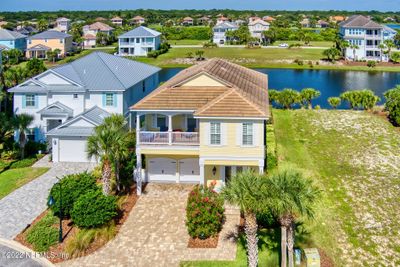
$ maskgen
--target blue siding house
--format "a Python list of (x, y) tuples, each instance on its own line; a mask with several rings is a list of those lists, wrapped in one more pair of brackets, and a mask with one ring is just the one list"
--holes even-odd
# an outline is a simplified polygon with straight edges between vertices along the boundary
[(0, 29), (0, 45), (7, 48), (8, 49), (18, 49), (22, 52), (26, 52), (25, 51), (27, 47), (27, 36), (24, 35), (18, 32), (6, 30), (7, 29)]
[(143, 26), (140, 26), (130, 31), (118, 36), (119, 44), (119, 55), (127, 56), (125, 55), (134, 56), (147, 56), (147, 53), (159, 49), (161, 44), (161, 33)]

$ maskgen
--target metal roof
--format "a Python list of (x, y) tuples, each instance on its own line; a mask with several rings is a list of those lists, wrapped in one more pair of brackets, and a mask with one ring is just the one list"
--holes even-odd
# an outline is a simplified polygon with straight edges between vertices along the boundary
[(73, 115), (73, 111), (72, 109), (57, 101), (49, 105), (37, 112), (38, 113), (42, 115), (48, 116), (55, 115), (61, 115), (63, 114), (71, 116)]
[(61, 32), (54, 30), (49, 30), (42, 32), (29, 37), (27, 38), (31, 40), (38, 39), (63, 39), (68, 37), (72, 37), (71, 35)]
[[(8, 90), (11, 92), (31, 92), (30, 89), (36, 89), (36, 93), (49, 91), (66, 92), (73, 92), (89, 90), (90, 91), (125, 91), (138, 83), (159, 72), (160, 68), (143, 63), (101, 52), (92, 52), (91, 54), (64, 65), (53, 68), (46, 72), (53, 72), (79, 85), (50, 85), (32, 86), (30, 85), (26, 86), (22, 84)], [(31, 81), (36, 82), (44, 73), (32, 78)]]
[(13, 40), (22, 38), (26, 38), (27, 36), (15, 31), (10, 31), (6, 29), (0, 29), (0, 40)]
[(120, 38), (139, 37), (156, 37), (161, 35), (161, 33), (159, 32), (143, 26), (140, 26), (136, 28), (117, 37)]
[(36, 45), (27, 49), (27, 51), (47, 51), (51, 50), (51, 48), (41, 44), (37, 44), (39, 45)]
[[(103, 122), (106, 117), (110, 116), (110, 113), (96, 106), (86, 111), (67, 121), (58, 127), (53, 129), (46, 134), (48, 136), (88, 136), (92, 135), (94, 127), (98, 126)], [(93, 123), (93, 127), (84, 127), (68, 126), (74, 123), (80, 119), (85, 119)]]
[(234, 23), (228, 22), (223, 22), (221, 23), (220, 23), (215, 26), (214, 25), (214, 29), (220, 28), (227, 29), (237, 29), (240, 27)]

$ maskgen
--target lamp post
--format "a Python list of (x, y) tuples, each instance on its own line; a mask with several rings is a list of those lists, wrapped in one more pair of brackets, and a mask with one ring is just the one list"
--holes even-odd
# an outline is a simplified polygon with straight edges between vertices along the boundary
[[(59, 243), (62, 243), (63, 241), (62, 223), (62, 215), (63, 217), (62, 210), (62, 190), (61, 179), (57, 177), (56, 177), (59, 182), (58, 181), (59, 187), (60, 196), (59, 194), (60, 199), (59, 204), (59, 219), (60, 217), (59, 224)], [(50, 195), (50, 197), (48, 201), (48, 206), (52, 207), (55, 203), (55, 201), (52, 195)]]

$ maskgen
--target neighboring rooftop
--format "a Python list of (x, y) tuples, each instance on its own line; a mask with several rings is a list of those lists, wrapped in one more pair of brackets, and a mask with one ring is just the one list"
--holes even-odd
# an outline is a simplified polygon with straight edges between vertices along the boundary
[(260, 24), (264, 26), (268, 26), (271, 25), (267, 22), (261, 19), (257, 19), (250, 21), (248, 25), (250, 26), (254, 26), (255, 25)]
[(159, 32), (143, 26), (140, 26), (136, 28), (123, 34), (119, 36), (119, 38), (138, 37), (156, 37), (161, 35), (161, 33)]
[(108, 31), (110, 31), (114, 30), (114, 28), (104, 23), (100, 22), (95, 22), (95, 23), (88, 25), (90, 30)]
[(72, 20), (69, 19), (64, 17), (60, 17), (62, 18), (58, 18), (56, 21), (58, 22), (65, 21), (67, 22)]
[(115, 17), (114, 17), (110, 20), (113, 21), (122, 21), (123, 19), (121, 17), (117, 16)]
[(66, 33), (65, 33), (55, 30), (48, 30), (28, 37), (28, 39), (32, 40), (43, 39), (64, 39), (72, 36), (71, 35)]
[(339, 24), (341, 27), (350, 28), (370, 28), (379, 29), (383, 27), (381, 24), (375, 22), (369, 18), (365, 16), (361, 15), (353, 15), (346, 20), (342, 22)]
[(225, 21), (225, 22), (220, 23), (214, 26), (214, 28), (232, 29), (236, 29), (240, 27), (237, 24), (230, 22)]
[[(67, 64), (56, 67), (34, 77), (21, 84), (9, 89), (10, 92), (24, 92), (28, 91), (37, 92), (60, 91), (75, 92), (88, 90), (91, 91), (123, 91), (142, 81), (150, 76), (159, 72), (160, 68), (121, 57), (116, 56), (102, 52), (95, 52)], [(60, 77), (61, 81), (60, 84), (44, 84), (39, 78), (52, 73)], [(67, 82), (64, 81), (66, 78)]]
[(15, 31), (11, 31), (6, 29), (0, 29), (0, 40), (13, 40), (22, 38), (26, 38), (26, 35), (24, 35), (20, 33)]
[[(268, 82), (267, 75), (229, 62), (221, 59), (212, 59), (208, 61), (184, 70), (179, 73), (132, 107), (133, 110), (193, 110), (196, 116), (217, 117), (260, 117), (264, 118), (269, 116), (268, 99)], [(206, 75), (222, 84), (215, 86), (190, 86), (185, 84), (187, 82), (202, 75)]]

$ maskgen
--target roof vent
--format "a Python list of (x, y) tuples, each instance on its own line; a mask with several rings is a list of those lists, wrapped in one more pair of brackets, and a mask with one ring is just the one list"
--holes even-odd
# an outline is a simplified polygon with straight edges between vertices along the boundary
[(86, 73), (86, 69), (84, 69), (83, 72), (84, 76)]

